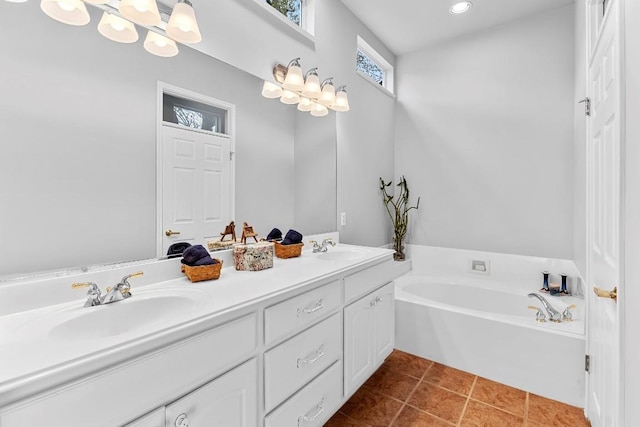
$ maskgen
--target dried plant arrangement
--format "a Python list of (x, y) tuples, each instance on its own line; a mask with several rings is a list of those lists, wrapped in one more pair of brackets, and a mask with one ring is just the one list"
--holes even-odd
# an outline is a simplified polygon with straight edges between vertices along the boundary
[(388, 213), (394, 228), (393, 244), (394, 254), (394, 260), (405, 260), (404, 245), (404, 240), (407, 233), (409, 214), (410, 209), (419, 209), (420, 196), (415, 206), (410, 206), (409, 201), (409, 191), (406, 179), (403, 175), (397, 185), (399, 191), (395, 198), (393, 195), (388, 194), (388, 188), (392, 185), (392, 180), (387, 183), (380, 177), (380, 189), (383, 194), (383, 200)]

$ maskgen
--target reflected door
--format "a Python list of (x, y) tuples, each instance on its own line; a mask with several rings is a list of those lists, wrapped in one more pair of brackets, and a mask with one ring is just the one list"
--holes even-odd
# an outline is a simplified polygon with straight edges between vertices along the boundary
[(169, 246), (177, 242), (187, 242), (206, 246), (206, 242), (220, 237), (220, 233), (232, 219), (230, 140), (228, 136), (196, 131), (163, 124), (162, 129), (163, 150), (162, 181), (162, 254), (166, 254)]

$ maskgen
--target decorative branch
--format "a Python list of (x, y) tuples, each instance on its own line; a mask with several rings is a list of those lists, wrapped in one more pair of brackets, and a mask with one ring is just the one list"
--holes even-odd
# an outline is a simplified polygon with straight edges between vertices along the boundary
[(404, 259), (403, 242), (407, 233), (409, 219), (408, 214), (410, 210), (419, 208), (420, 198), (419, 196), (415, 206), (410, 206), (409, 201), (409, 191), (406, 179), (403, 175), (397, 185), (401, 189), (395, 198), (387, 192), (387, 188), (391, 186), (392, 180), (387, 183), (380, 177), (380, 189), (383, 194), (383, 199), (386, 209), (394, 228), (394, 251), (395, 249), (394, 259), (399, 260)]

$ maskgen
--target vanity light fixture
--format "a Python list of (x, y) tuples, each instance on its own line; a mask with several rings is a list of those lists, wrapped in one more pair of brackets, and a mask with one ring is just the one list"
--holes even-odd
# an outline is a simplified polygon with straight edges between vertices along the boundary
[[(111, 40), (123, 43), (132, 43), (140, 39), (134, 23), (149, 30), (144, 42), (144, 47), (148, 52), (161, 57), (169, 57), (177, 55), (178, 49), (176, 42), (193, 44), (200, 42), (202, 38), (191, 0), (178, 0), (174, 7), (170, 8), (154, 0), (41, 0), (40, 6), (43, 12), (51, 18), (63, 23), (76, 26), (87, 25), (91, 20), (85, 4), (90, 4), (104, 12), (98, 26), (98, 30), (102, 35)], [(14, 3), (21, 3), (28, 0), (5, 0)]]
[(296, 104), (299, 111), (307, 112), (316, 117), (322, 117), (327, 115), (330, 110), (344, 112), (350, 109), (345, 85), (341, 86), (336, 90), (332, 78), (324, 79), (321, 84), (317, 68), (313, 68), (303, 74), (299, 58), (295, 58), (286, 66), (277, 63), (272, 70), (276, 83), (264, 81), (262, 88), (262, 95), (266, 98), (274, 99), (279, 98), (283, 104)]
[(461, 1), (454, 3), (450, 8), (450, 13), (455, 15), (460, 14), (462, 14), (468, 11), (469, 11), (473, 4), (471, 1)]

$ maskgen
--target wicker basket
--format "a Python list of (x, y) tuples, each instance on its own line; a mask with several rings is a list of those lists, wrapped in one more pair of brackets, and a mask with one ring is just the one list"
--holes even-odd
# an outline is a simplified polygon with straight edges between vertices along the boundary
[(214, 258), (217, 262), (216, 264), (199, 266), (189, 266), (182, 263), (182, 270), (191, 282), (196, 282), (210, 280), (215, 280), (219, 278), (221, 273), (222, 264), (222, 260)]
[(278, 242), (274, 242), (275, 244), (275, 253), (276, 257), (281, 258), (291, 258), (300, 256), (302, 251), (303, 243), (287, 245), (284, 245)]

